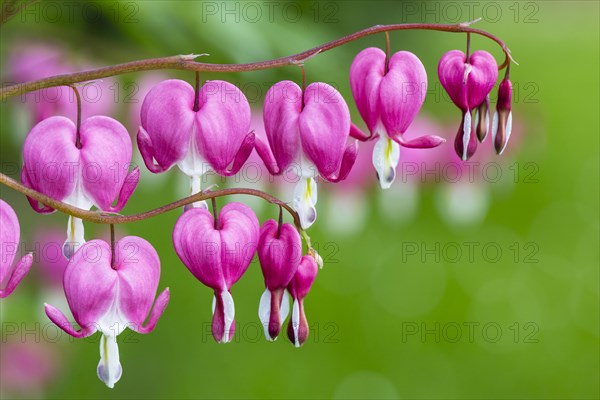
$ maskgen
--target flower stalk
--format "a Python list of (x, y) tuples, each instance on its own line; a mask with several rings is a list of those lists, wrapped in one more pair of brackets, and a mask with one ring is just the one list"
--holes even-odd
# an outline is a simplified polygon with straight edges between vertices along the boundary
[(364, 37), (380, 33), (405, 30), (426, 30), (459, 33), (468, 33), (483, 36), (493, 41), (499, 45), (505, 54), (505, 58), (499, 69), (504, 68), (514, 61), (506, 44), (498, 37), (484, 30), (471, 28), (473, 21), (459, 24), (441, 24), (419, 23), (379, 25), (364, 29), (338, 39), (293, 55), (259, 62), (243, 64), (224, 64), (202, 63), (194, 61), (199, 55), (179, 55), (161, 58), (139, 60), (76, 73), (59, 75), (12, 85), (0, 89), (0, 100), (4, 100), (9, 97), (41, 89), (58, 86), (69, 85), (134, 72), (170, 69), (211, 72), (244, 72), (269, 69), (279, 67), (297, 65), (317, 54), (336, 48)]

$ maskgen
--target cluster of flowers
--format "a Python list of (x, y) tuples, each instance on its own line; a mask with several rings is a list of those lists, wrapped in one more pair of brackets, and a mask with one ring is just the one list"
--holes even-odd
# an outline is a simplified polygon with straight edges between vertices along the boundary
[[(303, 231), (316, 222), (317, 177), (333, 182), (344, 180), (353, 166), (358, 152), (358, 141), (377, 139), (372, 158), (382, 189), (391, 187), (402, 146), (412, 148), (432, 148), (444, 143), (444, 138), (428, 135), (410, 139), (403, 136), (423, 105), (428, 79), (423, 64), (412, 52), (400, 51), (388, 58), (382, 50), (369, 47), (358, 54), (350, 69), (350, 86), (358, 109), (371, 134), (365, 134), (351, 123), (349, 108), (340, 93), (330, 85), (318, 81), (302, 88), (292, 81), (281, 81), (267, 91), (263, 111), (266, 138), (256, 137), (251, 128), (251, 111), (246, 97), (236, 86), (221, 80), (210, 81), (195, 89), (182, 80), (165, 80), (154, 87), (143, 101), (137, 143), (147, 169), (160, 174), (176, 165), (190, 180), (191, 194), (200, 193), (201, 177), (209, 171), (225, 176), (236, 175), (254, 149), (272, 175), (292, 172), (299, 178), (291, 200)], [(172, 238), (177, 255), (199, 281), (214, 290), (212, 332), (216, 342), (230, 342), (235, 331), (234, 304), (230, 289), (246, 270), (257, 253), (267, 287), (259, 302), (259, 314), (267, 339), (275, 341), (290, 310), (287, 292), (294, 298), (287, 333), (291, 341), (298, 347), (308, 338), (308, 327), (302, 303), (316, 276), (320, 258), (308, 244), (308, 254), (303, 256), (301, 233), (291, 224), (268, 220), (261, 227), (255, 213), (243, 203), (230, 203), (212, 215), (204, 201), (188, 206), (175, 225)], [(122, 377), (116, 338), (126, 327), (143, 334), (152, 331), (169, 302), (169, 288), (155, 298), (160, 276), (160, 260), (152, 245), (140, 237), (125, 237), (111, 245), (101, 240), (84, 241), (83, 221), (70, 216), (63, 253), (69, 260), (62, 282), (68, 303), (80, 330), (75, 330), (64, 314), (52, 305), (44, 306), (49, 319), (74, 337), (86, 337), (99, 330), (102, 334), (98, 375), (110, 388)], [(22, 180), (23, 184), (57, 200), (87, 210), (94, 206), (106, 212), (120, 212), (139, 182), (140, 172), (137, 167), (129, 171), (133, 146), (125, 126), (106, 116), (92, 116), (76, 126), (68, 117), (52, 116), (35, 125), (24, 142)], [(464, 116), (454, 146), (463, 161), (474, 155), (478, 140), (485, 140), (488, 126), (489, 93), (497, 80), (498, 66), (490, 54), (479, 50), (468, 56), (457, 50), (445, 53), (438, 66), (440, 81)], [(31, 255), (26, 255), (9, 275), (15, 252), (8, 256), (4, 244), (19, 242), (19, 226), (15, 213), (6, 202), (1, 202), (2, 226), (1, 282), (10, 275), (2, 296), (9, 295), (31, 266)], [(511, 131), (511, 84), (507, 77), (500, 85), (499, 99), (492, 132), (497, 153), (503, 152)], [(30, 198), (31, 206), (39, 213), (49, 213), (55, 210)], [(476, 110), (475, 124), (471, 123), (471, 111)]]

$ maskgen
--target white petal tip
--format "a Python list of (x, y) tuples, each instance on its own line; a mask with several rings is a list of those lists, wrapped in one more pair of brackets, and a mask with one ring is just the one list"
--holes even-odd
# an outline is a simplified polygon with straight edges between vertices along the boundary
[(396, 177), (396, 169), (400, 156), (400, 145), (385, 135), (381, 135), (376, 144), (373, 151), (372, 161), (376, 171), (382, 189), (386, 189), (390, 188)]

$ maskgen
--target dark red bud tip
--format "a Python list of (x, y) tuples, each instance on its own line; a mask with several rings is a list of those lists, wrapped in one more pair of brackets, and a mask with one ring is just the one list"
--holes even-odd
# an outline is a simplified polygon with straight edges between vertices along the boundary
[(470, 113), (465, 113), (462, 120), (456, 136), (454, 142), (454, 146), (456, 153), (461, 160), (466, 161), (471, 158), (474, 154), (477, 148), (477, 137), (473, 134), (472, 129), (471, 118)]
[(489, 124), (489, 111), (490, 105), (489, 96), (487, 96), (485, 101), (483, 102), (477, 107), (475, 117), (475, 129), (477, 137), (479, 142), (483, 142), (487, 136)]
[(235, 331), (235, 322), (233, 319), (233, 301), (230, 293), (225, 290), (220, 293), (215, 292), (215, 308), (212, 321), (212, 333), (214, 338), (217, 343), (226, 343), (230, 342), (234, 335)]
[(287, 333), (289, 339), (295, 347), (301, 347), (305, 343), (309, 336), (309, 328), (307, 320), (305, 315), (302, 301), (295, 299), (291, 317), (288, 324)]
[(504, 79), (499, 86), (498, 93), (497, 110), (500, 111), (504, 110), (509, 111), (512, 109), (512, 82), (508, 79)]
[(512, 129), (512, 85), (509, 79), (504, 79), (499, 86), (498, 95), (497, 110), (494, 116), (492, 131), (492, 135), (495, 149), (498, 155), (502, 154), (509, 140)]
[(281, 322), (280, 310), (283, 298), (284, 293), (284, 289), (279, 289), (271, 292), (271, 302), (270, 306), (271, 308), (269, 320), (268, 330), (269, 336), (274, 342), (280, 334), (282, 321)]

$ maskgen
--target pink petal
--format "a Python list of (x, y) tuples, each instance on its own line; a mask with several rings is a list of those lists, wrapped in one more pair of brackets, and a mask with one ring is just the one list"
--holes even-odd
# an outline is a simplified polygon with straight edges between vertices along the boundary
[[(4, 298), (10, 295), (18, 285), (28, 272), (32, 264), (33, 260), (33, 255), (30, 253), (22, 257), (15, 267), (13, 271), (5, 288), (0, 290), (0, 298)], [(4, 242), (1, 244), (4, 245)]]
[[(27, 200), (34, 211), (43, 214), (50, 214), (56, 211), (56, 210), (44, 204), (39, 203), (38, 201), (28, 196), (27, 195)], [(21, 182), (26, 186), (31, 188), (32, 185), (27, 174), (27, 168), (24, 164), (21, 173)]]
[(480, 105), (486, 98), (495, 85), (498, 75), (498, 69), (497, 64), (493, 56), (485, 51), (479, 50), (472, 53), (469, 59), (472, 69), (468, 77), (468, 94), (469, 106), (471, 109)]
[(359, 128), (354, 124), (352, 122), (350, 130), (350, 136), (354, 138), (363, 142), (370, 140), (375, 137), (374, 136), (374, 135), (365, 133)]
[[(206, 82), (202, 87), (199, 94), (199, 110), (196, 114), (195, 121), (196, 145), (199, 153), (219, 174), (223, 173), (236, 156), (245, 140), (250, 130), (251, 112), (249, 104), (243, 93), (234, 85), (225, 81), (216, 80)], [(249, 155), (250, 151), (245, 154)]]
[(115, 299), (118, 279), (117, 271), (111, 269), (111, 250), (109, 245), (101, 240), (93, 240), (86, 243), (74, 254), (66, 268), (63, 281), (66, 298), (75, 319), (83, 329), (87, 329), (98, 321), (109, 309)]
[(260, 230), (260, 235), (258, 243), (258, 255), (265, 282), (265, 286), (272, 291), (282, 288), (286, 288), (296, 272), (302, 255), (302, 244), (300, 235), (296, 229), (289, 223), (282, 224), (280, 231), (278, 233), (278, 223), (271, 219), (264, 222)]
[(271, 175), (280, 175), (283, 171), (278, 167), (277, 162), (268, 144), (263, 141), (262, 138), (256, 137), (255, 140), (255, 148), (256, 152), (263, 162), (267, 169)]
[(70, 335), (77, 338), (82, 338), (87, 337), (91, 335), (96, 332), (97, 326), (92, 324), (88, 326), (84, 327), (78, 331), (74, 329), (72, 325), (67, 318), (60, 310), (53, 306), (48, 304), (44, 304), (45, 308), (45, 312), (49, 319), (64, 331)]
[[(194, 123), (195, 113), (193, 109), (195, 96), (193, 88), (186, 82), (174, 79), (161, 82), (152, 89), (145, 98), (142, 105), (141, 114), (142, 127), (145, 133), (142, 137), (142, 142), (144, 161), (148, 167), (151, 155), (160, 167), (153, 170), (149, 167), (151, 171), (161, 172), (168, 169), (184, 157), (188, 150), (191, 136), (195, 130)], [(138, 143), (140, 143), (140, 137), (138, 133)]]
[[(263, 117), (265, 129), (270, 149), (276, 161), (277, 171), (282, 172), (290, 166), (290, 164), (296, 160), (300, 147), (300, 142), (298, 128), (298, 120), (302, 107), (302, 91), (298, 85), (291, 81), (280, 81), (270, 88), (265, 97), (263, 111)], [(272, 161), (267, 156), (266, 152), (257, 145), (257, 149), (265, 164)], [(270, 169), (275, 170), (275, 166)]]
[(126, 320), (135, 327), (142, 325), (150, 311), (155, 298), (160, 276), (160, 261), (157, 253), (150, 243), (139, 237), (130, 236), (121, 238), (116, 244), (115, 251), (116, 257), (115, 268), (118, 275), (119, 294), (119, 308)]
[(244, 165), (248, 159), (254, 148), (255, 140), (255, 136), (253, 132), (247, 134), (238, 151), (233, 162), (233, 164), (230, 170), (222, 170), (217, 172), (224, 176), (232, 176), (239, 172)]
[(362, 50), (355, 58), (350, 69), (350, 82), (351, 90), (359, 112), (371, 133), (374, 134), (378, 123), (380, 115), (379, 88), (385, 73), (385, 63), (386, 55), (381, 49), (372, 47)]
[(398, 137), (406, 131), (420, 110), (425, 99), (427, 88), (427, 77), (425, 69), (419, 58), (412, 53), (405, 51), (401, 51), (394, 54), (389, 61), (389, 72), (382, 78), (379, 94), (379, 102), (381, 113), (381, 119), (386, 129), (388, 135), (392, 138)]
[(77, 179), (77, 174), (80, 167), (80, 157), (79, 150), (75, 145), (76, 128), (73, 122), (64, 117), (56, 116), (43, 120), (32, 128), (24, 143), (23, 152), (24, 167), (26, 166), (26, 181), (30, 187), (48, 196), (58, 200), (62, 200), (73, 192)]
[(81, 152), (83, 186), (86, 192), (100, 209), (107, 211), (111, 210), (111, 204), (117, 198), (125, 180), (131, 162), (132, 150), (131, 140), (125, 127), (112, 118), (101, 116), (94, 116), (84, 121), (80, 128), (82, 145)]
[(226, 287), (222, 266), (221, 257), (221, 242), (219, 231), (214, 230), (214, 221), (212, 216), (207, 209), (193, 208), (184, 212), (175, 225), (173, 232), (173, 244), (176, 252), (183, 263), (193, 275), (205, 285), (214, 289), (219, 290)]
[(135, 190), (139, 181), (140, 176), (140, 172), (139, 167), (135, 167), (127, 176), (121, 188), (116, 206), (112, 206), (108, 207), (106, 211), (115, 212), (120, 212), (126, 204), (131, 196)]
[(345, 180), (354, 165), (355, 162), (358, 155), (358, 142), (355, 140), (354, 142), (347, 146), (343, 155), (341, 165), (338, 175), (324, 176), (325, 179), (331, 182), (336, 183)]
[(162, 315), (168, 304), (170, 297), (170, 293), (169, 288), (166, 288), (156, 299), (155, 303), (149, 318), (146, 325), (138, 325), (136, 329), (137, 332), (144, 334), (150, 333), (155, 327), (159, 319)]
[(0, 282), (0, 286), (4, 283), (6, 278), (10, 275), (12, 264), (17, 253), (20, 240), (20, 225), (16, 214), (13, 209), (8, 203), (1, 199), (0, 200)]
[(305, 104), (299, 119), (299, 128), (303, 151), (310, 161), (315, 165), (322, 176), (329, 176), (335, 173), (338, 169), (342, 160), (345, 146), (350, 130), (350, 114), (345, 101), (339, 92), (328, 84), (317, 82), (309, 85), (306, 89), (304, 98)]
[(258, 243), (260, 229), (258, 220), (251, 208), (241, 203), (233, 202), (223, 207), (219, 215), (218, 221), (220, 228), (219, 232), (221, 239), (221, 252), (223, 272), (228, 290), (236, 282), (240, 279), (247, 269), (256, 251)]
[(294, 299), (302, 299), (307, 295), (316, 277), (318, 271), (318, 267), (314, 258), (308, 254), (302, 257), (300, 264), (294, 277), (288, 286), (288, 290)]
[(438, 74), (441, 84), (449, 95), (451, 99), (461, 110), (465, 111), (469, 109), (468, 93), (465, 79), (465, 68), (466, 56), (461, 50), (451, 50), (444, 54), (440, 60), (438, 66)]
[(446, 140), (441, 137), (433, 135), (424, 135), (426, 136), (421, 136), (414, 139), (407, 139), (402, 136), (396, 138), (392, 138), (404, 147), (411, 148), (416, 148), (420, 149), (429, 148), (433, 148), (443, 144)]

